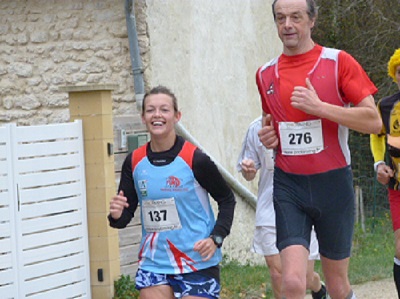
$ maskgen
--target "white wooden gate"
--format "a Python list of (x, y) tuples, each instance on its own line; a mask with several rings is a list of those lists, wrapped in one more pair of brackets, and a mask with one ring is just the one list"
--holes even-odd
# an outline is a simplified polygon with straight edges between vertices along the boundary
[(83, 151), (82, 122), (78, 120), (72, 123), (37, 126), (21, 127), (11, 124), (0, 127), (0, 299), (40, 298), (91, 298), (86, 205), (86, 194)]

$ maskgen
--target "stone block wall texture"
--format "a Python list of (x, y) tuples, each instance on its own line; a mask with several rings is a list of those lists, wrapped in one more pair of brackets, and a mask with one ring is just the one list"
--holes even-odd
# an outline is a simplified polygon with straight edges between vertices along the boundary
[(132, 72), (129, 54), (127, 32), (124, 9), (124, 1), (106, 0), (85, 1), (77, 0), (17, 0), (13, 1), (3, 0), (0, 4), (0, 123), (13, 122), (24, 125), (65, 122), (69, 120), (67, 93), (58, 91), (59, 86), (104, 83), (118, 84), (118, 88), (113, 92), (113, 109), (115, 113), (135, 113)]
[[(212, 157), (256, 195), (257, 182), (248, 183), (237, 173), (235, 165), (248, 124), (261, 113), (261, 106), (255, 82), (255, 73), (259, 67), (281, 52), (281, 46), (273, 21), (271, 9), (272, 0), (135, 0), (135, 15), (146, 90), (158, 84), (169, 86), (176, 94), (182, 114), (181, 123)], [(110, 83), (119, 86), (112, 92), (114, 117), (137, 114), (125, 16), (124, 0), (1, 0), (0, 5), (0, 124), (14, 122), (20, 125), (29, 125), (63, 122), (69, 121), (68, 94), (59, 90), (59, 86), (72, 85)], [(233, 233), (227, 246), (233, 250), (243, 240), (240, 234), (244, 231), (248, 237), (252, 235), (253, 222), (254, 212), (244, 203), (240, 202), (234, 226)], [(242, 251), (233, 255), (247, 259)]]

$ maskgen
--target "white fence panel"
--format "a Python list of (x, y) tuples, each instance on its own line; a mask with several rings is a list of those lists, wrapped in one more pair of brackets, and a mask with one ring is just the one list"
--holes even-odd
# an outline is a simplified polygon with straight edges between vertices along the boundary
[(30, 252), (24, 257), (24, 261), (26, 266), (37, 263), (43, 264), (45, 261), (49, 261), (54, 259), (61, 258), (76, 253), (79, 248), (84, 248), (85, 244), (81, 239), (65, 243), (56, 244), (46, 247), (42, 247)]
[[(81, 120), (73, 123), (23, 127), (8, 125), (0, 130), (0, 216), (5, 216), (0, 218), (0, 270), (0, 288), (0, 298), (44, 298), (91, 298), (90, 289), (90, 273), (86, 210), (86, 195), (82, 125)], [(10, 257), (4, 258), (8, 254), (15, 257), (12, 263)], [(3, 136), (10, 136), (7, 142), (2, 140)], [(5, 166), (9, 169), (3, 173)]]
[[(5, 207), (3, 206), (8, 205), (9, 201), (9, 196), (8, 192), (5, 192), (5, 190), (0, 190), (0, 206)], [(4, 175), (2, 176), (0, 176), (0, 186), (4, 186), (8, 185), (8, 177)], [(4, 219), (2, 218), (0, 217), (0, 219)], [(0, 169), (2, 169), (1, 166)]]
[(48, 146), (48, 143), (29, 143), (25, 144), (25, 143), (20, 144), (16, 153), (17, 156), (23, 156), (29, 153), (29, 156), (41, 156), (64, 153), (76, 152), (77, 148), (79, 148), (81, 140), (77, 139), (58, 139), (56, 140), (52, 140), (51, 147)]
[(0, 127), (0, 228), (0, 298), (16, 298), (15, 296), (18, 292), (18, 283), (17, 254), (17, 238), (15, 228), (15, 224), (12, 222), (15, 217), (14, 213), (16, 204), (16, 198), (13, 185), (12, 168), (12, 157), (10, 129), (9, 125), (4, 127)]
[[(18, 143), (31, 143), (48, 141), (49, 142), (53, 142), (63, 140), (78, 139), (82, 134), (78, 132), (82, 126), (77, 124), (82, 122), (78, 120), (73, 123), (52, 124), (39, 126), (26, 126), (16, 127), (19, 131), (17, 136), (15, 136), (15, 141)], [(25, 153), (19, 156), (24, 156)]]
[(26, 173), (19, 177), (20, 181), (21, 187), (26, 188), (37, 188), (54, 185), (61, 184), (69, 182), (75, 182), (80, 175), (81, 170), (77, 168), (67, 169), (60, 170), (56, 172), (50, 173), (45, 172), (37, 173)]
[[(4, 255), (0, 255), (0, 269), (2, 269), (0, 272), (0, 274), (4, 273), (2, 271), (9, 271), (7, 272), (8, 274), (11, 268), (12, 270), (13, 262), (9, 255), (3, 254)], [(11, 245), (9, 248), (2, 248), (2, 251), (5, 251), (10, 250)], [(2, 286), (3, 285), (5, 281), (4, 280), (0, 280), (2, 282)], [(0, 295), (1, 293), (1, 287), (0, 289)], [(9, 275), (8, 277), (10, 277)]]
[[(81, 161), (79, 155), (74, 153), (69, 155), (61, 155), (49, 157), (37, 157), (27, 158), (23, 160), (19, 161), (19, 169), (21, 174), (25, 172), (26, 173), (49, 172), (54, 172), (63, 169), (75, 168), (78, 167)], [(57, 165), (58, 169), (54, 169)]]
[[(69, 271), (60, 272), (53, 274), (47, 274), (46, 276), (37, 278), (36, 277), (26, 282), (26, 289), (29, 290), (28, 296), (42, 292), (46, 291), (48, 294), (47, 298), (50, 298), (51, 290), (53, 290), (66, 285), (71, 285), (85, 280), (85, 275), (86, 273), (84, 268), (76, 268)], [(70, 294), (64, 294), (65, 298), (70, 298)]]
[(56, 273), (60, 269), (64, 268), (65, 269), (69, 269), (71, 265), (76, 265), (85, 262), (85, 257), (82, 252), (77, 254), (66, 256), (62, 258), (56, 259), (50, 261), (44, 262), (41, 264), (33, 264), (25, 268), (24, 273), (25, 277), (33, 277), (37, 276), (38, 277), (46, 275), (46, 273)]
[(44, 201), (46, 202), (40, 201), (35, 201), (36, 199), (30, 199), (29, 204), (21, 205), (21, 218), (25, 220), (25, 219), (37, 217), (45, 217), (60, 213), (67, 213), (75, 211), (79, 211), (80, 207), (79, 197), (63, 199)]
[(81, 224), (84, 216), (81, 211), (74, 213), (67, 213), (52, 215), (48, 217), (40, 217), (32, 219), (27, 219), (25, 222), (25, 226), (21, 228), (22, 234), (28, 234), (33, 233), (37, 231), (41, 231), (59, 228), (64, 226), (64, 224), (77, 224), (77, 225)]
[(8, 237), (10, 236), (10, 211), (9, 206), (3, 205), (0, 208), (0, 217), (1, 221), (0, 225), (3, 226), (3, 231), (6, 230), (6, 232), (4, 232), (8, 235), (0, 235), (1, 238)]
[(61, 288), (50, 290), (46, 292), (43, 292), (35, 294), (29, 296), (29, 299), (38, 299), (57, 298), (66, 298), (66, 294), (68, 294), (68, 298), (82, 298), (81, 295), (85, 290), (86, 286), (86, 282), (79, 282), (72, 285), (66, 285), (61, 287)]

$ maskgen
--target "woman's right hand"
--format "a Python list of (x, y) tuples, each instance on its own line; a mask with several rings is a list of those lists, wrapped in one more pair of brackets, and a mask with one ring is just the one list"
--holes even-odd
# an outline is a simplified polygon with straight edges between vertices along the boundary
[(118, 220), (121, 216), (124, 208), (127, 208), (129, 205), (127, 201), (127, 199), (124, 195), (124, 192), (121, 190), (117, 195), (113, 197), (110, 203), (110, 214), (111, 216), (114, 220)]

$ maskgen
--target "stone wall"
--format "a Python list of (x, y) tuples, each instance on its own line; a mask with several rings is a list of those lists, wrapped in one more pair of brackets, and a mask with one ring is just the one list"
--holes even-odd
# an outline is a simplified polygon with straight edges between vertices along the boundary
[(13, 122), (24, 125), (65, 122), (69, 120), (67, 93), (58, 91), (58, 86), (100, 83), (112, 83), (119, 85), (113, 94), (113, 108), (116, 114), (122, 113), (135, 113), (132, 78), (123, 1), (107, 0), (84, 1), (78, 0), (15, 0), (11, 1), (3, 0), (0, 4), (0, 123)]

